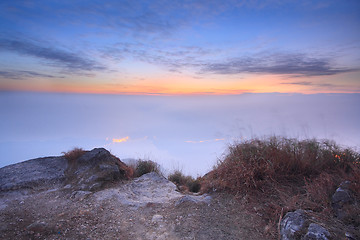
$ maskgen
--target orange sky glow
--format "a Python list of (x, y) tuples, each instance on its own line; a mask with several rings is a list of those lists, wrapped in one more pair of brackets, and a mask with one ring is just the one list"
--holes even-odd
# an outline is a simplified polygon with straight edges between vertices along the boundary
[(72, 93), (95, 94), (110, 94), (133, 95), (230, 95), (246, 93), (264, 93), (268, 92), (291, 93), (313, 94), (320, 93), (359, 93), (360, 89), (354, 84), (352, 87), (351, 83), (344, 83), (348, 85), (335, 83), (326, 87), (307, 84), (307, 79), (296, 79), (296, 81), (305, 84), (291, 84), (294, 78), (284, 79), (284, 76), (265, 75), (263, 76), (251, 76), (245, 79), (226, 79), (222, 80), (214, 79), (206, 79), (202, 81), (193, 81), (193, 79), (179, 76), (171, 76), (168, 78), (150, 78), (139, 82), (124, 84), (113, 84), (99, 81), (95, 82), (87, 82), (71, 81), (67, 82), (61, 81), (46, 82), (42, 81), (33, 81), (29, 84), (19, 81), (6, 82), (0, 84), (0, 90), (7, 91), (53, 92), (56, 93)]

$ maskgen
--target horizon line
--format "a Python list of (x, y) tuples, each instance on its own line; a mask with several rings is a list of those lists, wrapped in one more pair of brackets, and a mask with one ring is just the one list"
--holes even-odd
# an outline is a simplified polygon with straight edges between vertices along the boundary
[(305, 95), (328, 94), (360, 94), (360, 92), (353, 91), (353, 92), (341, 91), (337, 91), (309, 92), (277, 92), (279, 91), (271, 92), (252, 92), (248, 91), (238, 92), (191, 92), (187, 93), (181, 92), (174, 93), (160, 92), (116, 92), (118, 93), (111, 92), (77, 91), (60, 91), (38, 90), (33, 90), (11, 89), (0, 89), (0, 93), (22, 93), (55, 94), (63, 94), (86, 95), (108, 95), (131, 96), (232, 96), (250, 94), (273, 94), (296, 95)]

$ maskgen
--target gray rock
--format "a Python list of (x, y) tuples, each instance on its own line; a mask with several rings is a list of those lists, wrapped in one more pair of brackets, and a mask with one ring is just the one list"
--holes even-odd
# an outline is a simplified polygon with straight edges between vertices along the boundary
[(71, 194), (71, 198), (77, 201), (81, 201), (83, 200), (93, 192), (89, 191), (75, 191)]
[(47, 226), (48, 225), (44, 222), (35, 222), (31, 224), (26, 228), (26, 229), (31, 232), (38, 233), (44, 232), (46, 230)]
[(163, 221), (163, 216), (158, 214), (155, 214), (152, 218), (151, 222), (154, 223), (158, 223)]
[(206, 204), (210, 204), (212, 199), (213, 198), (209, 195), (205, 194), (201, 196), (203, 196), (203, 202), (208, 203)]
[(304, 237), (303, 240), (328, 240), (330, 236), (330, 233), (323, 227), (317, 224), (313, 223), (311, 223), (308, 228), (308, 231)]
[(120, 179), (129, 179), (131, 171), (128, 166), (112, 155), (106, 150), (102, 148), (96, 148), (87, 152), (76, 160), (69, 162), (64, 156), (40, 158), (30, 160), (0, 168), (0, 191), (22, 190), (31, 189), (44, 190), (54, 188), (54, 184), (67, 185), (62, 189), (85, 190), (96, 191), (104, 187), (108, 182)]
[(344, 219), (348, 214), (344, 209), (345, 206), (350, 205), (354, 202), (354, 198), (353, 197), (350, 188), (349, 190), (350, 185), (350, 181), (345, 181), (338, 187), (332, 197), (332, 205), (334, 212), (335, 216), (340, 219)]
[(305, 234), (307, 226), (307, 218), (306, 214), (303, 210), (299, 209), (294, 212), (288, 212), (285, 216), (281, 222), (281, 228), (280, 230), (281, 240), (291, 240), (300, 239), (301, 236)]
[(43, 188), (47, 188), (53, 184), (63, 182), (65, 178), (64, 171), (68, 167), (67, 160), (63, 157), (48, 157), (44, 158), (39, 158), (30, 160), (0, 168), (0, 191), (4, 191), (24, 189)]
[(356, 234), (350, 232), (346, 232), (345, 234), (346, 240), (355, 240), (360, 239), (360, 233)]
[[(145, 174), (141, 176), (134, 180), (136, 182), (144, 182), (149, 181), (160, 184), (167, 183), (165, 184), (172, 183), (164, 177), (155, 172), (151, 172), (146, 174)], [(175, 184), (170, 184), (175, 187), (176, 187)]]
[(177, 206), (184, 203), (196, 203), (200, 202), (196, 199), (188, 195), (187, 195), (183, 197), (178, 200), (175, 204), (175, 206)]
[(119, 159), (112, 155), (106, 149), (100, 148), (96, 148), (87, 152), (75, 161), (71, 162), (65, 172), (67, 183), (71, 183), (75, 189), (79, 190), (90, 191), (96, 191), (101, 189), (109, 182), (121, 179), (125, 179), (129, 178), (129, 168)]
[(304, 210), (299, 209), (294, 212), (288, 212), (285, 216), (281, 222), (280, 227), (280, 234), (281, 240), (326, 240), (330, 239), (330, 233), (323, 227), (318, 224), (310, 223), (309, 218)]
[(152, 172), (143, 175), (140, 177), (128, 182), (124, 184), (118, 185), (113, 188), (108, 188), (94, 193), (94, 198), (101, 202), (107, 199), (112, 199), (112, 201), (118, 201), (120, 204), (129, 206), (135, 209), (141, 207), (145, 207), (149, 204), (168, 204), (172, 200), (178, 199), (184, 195), (176, 191), (177, 188), (175, 184), (165, 178), (154, 172)]
[(177, 206), (186, 203), (196, 203), (194, 204), (203, 203), (210, 204), (211, 202), (212, 197), (209, 195), (206, 194), (202, 195), (193, 196), (189, 195), (186, 195), (180, 198), (175, 204), (175, 206)]
[(87, 185), (82, 185), (81, 188), (84, 189), (89, 189), (89, 190), (94, 192), (102, 189), (105, 184), (105, 182), (96, 182), (93, 184), (89, 186), (91, 187), (85, 186)]

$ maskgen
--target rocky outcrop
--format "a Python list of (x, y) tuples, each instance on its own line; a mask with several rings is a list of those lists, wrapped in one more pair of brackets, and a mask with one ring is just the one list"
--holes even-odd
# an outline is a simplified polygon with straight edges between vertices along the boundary
[(308, 224), (307, 221), (307, 217), (305, 211), (304, 211), (300, 209), (293, 212), (288, 212), (282, 220), (281, 224), (281, 228), (280, 232), (282, 240), (289, 240), (300, 239), (301, 236), (306, 232), (306, 228)]
[(118, 201), (120, 204), (129, 206), (135, 209), (145, 206), (149, 204), (163, 204), (168, 203), (172, 200), (182, 197), (183, 195), (177, 191), (176, 185), (157, 173), (152, 172), (143, 175), (140, 177), (128, 182), (125, 184), (120, 185), (115, 188), (109, 188), (99, 191), (94, 194), (95, 198), (99, 201), (102, 201), (108, 199), (112, 199), (112, 201)]
[(354, 203), (354, 199), (351, 192), (350, 188), (350, 184), (352, 184), (348, 181), (344, 181), (346, 182), (341, 183), (339, 187), (336, 190), (332, 197), (332, 206), (336, 217), (341, 220), (345, 219), (349, 214), (349, 210), (348, 206), (349, 206)]
[(314, 223), (311, 223), (308, 228), (307, 232), (303, 238), (303, 240), (328, 240), (330, 236), (330, 233), (323, 227), (318, 224)]
[(43, 188), (47, 188), (52, 185), (58, 183), (64, 182), (65, 178), (64, 172), (68, 166), (67, 160), (63, 157), (47, 157), (45, 158), (39, 158), (30, 160), (0, 168), (0, 191), (20, 190), (25, 189)]
[[(331, 204), (337, 224), (336, 225), (330, 222), (320, 218), (316, 218), (316, 214), (304, 211), (300, 209), (293, 212), (288, 212), (281, 222), (280, 227), (281, 240), (315, 240), (342, 239), (352, 240), (355, 239), (360, 239), (360, 233), (359, 228), (360, 224), (359, 211), (359, 204), (356, 193), (352, 191), (352, 183), (349, 181), (345, 181), (341, 183), (332, 196), (330, 200)], [(331, 233), (326, 229), (331, 229)], [(313, 216), (311, 218), (307, 215)]]
[[(0, 169), (2, 186), (8, 190), (0, 191), (0, 239), (145, 239), (149, 240), (164, 239), (269, 239), (256, 228), (259, 220), (257, 215), (252, 215), (239, 204), (233, 196), (224, 193), (184, 195), (177, 190), (177, 186), (160, 174), (153, 172), (145, 174), (140, 177), (125, 181), (113, 182), (121, 179), (127, 179), (131, 173), (127, 166), (104, 149), (96, 149), (87, 152), (80, 149), (63, 154), (65, 156), (41, 159), (37, 159)], [(43, 188), (34, 187), (32, 191), (12, 191), (8, 189), (28, 188), (31, 184), (42, 183)], [(5, 187), (7, 182), (14, 179), (11, 188)], [(98, 184), (100, 188), (95, 191), (94, 184)]]
[(343, 222), (346, 226), (346, 230), (345, 235), (347, 240), (360, 239), (360, 218), (359, 203), (357, 198), (355, 198), (355, 194), (351, 190), (351, 181), (343, 181), (332, 196), (331, 201), (332, 206), (335, 217)]
[(72, 185), (72, 187), (78, 190), (93, 191), (99, 190), (106, 184), (112, 181), (123, 179), (128, 179), (131, 177), (132, 173), (131, 169), (124, 163), (119, 159), (111, 154), (106, 149), (102, 148), (96, 148), (91, 151), (86, 152), (80, 157), (74, 161), (69, 161), (69, 165), (65, 172), (66, 180), (68, 184)]
[(329, 240), (331, 235), (328, 230), (318, 224), (314, 223), (310, 223), (310, 219), (304, 210), (299, 209), (294, 212), (288, 212), (285, 216), (281, 222), (280, 229), (281, 240)]
[(63, 156), (55, 157), (38, 158), (0, 168), (0, 191), (22, 190), (31, 189), (49, 189), (55, 187), (56, 183), (68, 189), (86, 191), (95, 191), (102, 188), (107, 183), (121, 179), (129, 179), (132, 173), (131, 169), (108, 151), (102, 148), (96, 148), (90, 151), (84, 151), (84, 154), (80, 157), (71, 161)]

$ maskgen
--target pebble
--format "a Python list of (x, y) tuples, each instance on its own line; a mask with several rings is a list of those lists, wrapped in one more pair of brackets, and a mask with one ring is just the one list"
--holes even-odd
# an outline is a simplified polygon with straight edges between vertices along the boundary
[(160, 222), (163, 221), (163, 217), (164, 216), (160, 215), (157, 214), (153, 216), (151, 221), (154, 223)]

